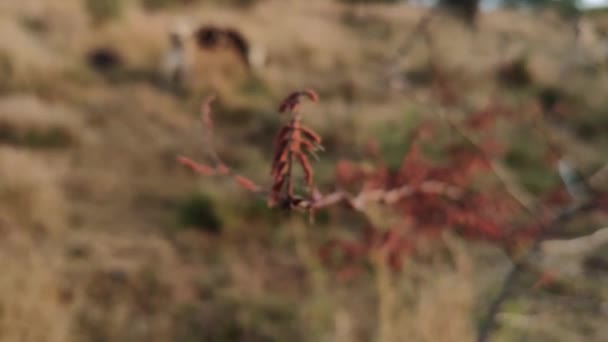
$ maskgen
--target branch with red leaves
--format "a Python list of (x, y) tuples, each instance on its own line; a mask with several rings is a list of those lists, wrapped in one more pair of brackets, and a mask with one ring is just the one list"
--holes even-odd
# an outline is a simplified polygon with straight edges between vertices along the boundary
[[(300, 209), (311, 213), (316, 210), (344, 203), (354, 210), (365, 214), (366, 205), (371, 202), (381, 203), (394, 210), (406, 222), (413, 222), (419, 232), (434, 232), (458, 225), (468, 236), (499, 241), (506, 238), (500, 223), (485, 217), (486, 213), (498, 210), (505, 206), (490, 197), (465, 190), (470, 178), (484, 168), (478, 157), (455, 150), (452, 163), (444, 167), (436, 166), (423, 158), (419, 151), (417, 140), (430, 137), (429, 127), (423, 125), (416, 132), (409, 152), (405, 155), (401, 169), (394, 174), (381, 164), (372, 172), (362, 171), (347, 162), (342, 162), (337, 165), (336, 183), (346, 185), (360, 183), (362, 189), (354, 194), (343, 189), (324, 195), (313, 185), (313, 168), (309, 157), (315, 157), (317, 152), (322, 150), (321, 137), (311, 129), (303, 125), (300, 107), (302, 97), (316, 103), (319, 97), (311, 90), (290, 93), (279, 106), (279, 112), (292, 116), (279, 130), (275, 138), (271, 171), (272, 183), (270, 189), (266, 190), (249, 179), (233, 172), (219, 157), (213, 146), (213, 124), (210, 106), (213, 96), (203, 104), (201, 119), (212, 164), (202, 164), (183, 156), (178, 158), (179, 162), (199, 174), (206, 176), (230, 176), (244, 189), (266, 196), (270, 207), (277, 205), (285, 209)], [(305, 193), (296, 194), (294, 184), (294, 169), (297, 165), (303, 170)], [(410, 197), (414, 201), (406, 201)]]
[[(511, 197), (515, 200), (518, 205), (532, 217), (536, 217), (531, 205), (531, 196), (525, 192), (522, 188), (510, 180), (510, 178), (502, 166), (486, 154), (483, 147), (480, 146), (466, 129), (454, 121), (444, 110), (439, 110), (439, 116), (447, 122), (451, 128), (463, 138), (476, 150), (478, 154), (490, 168), (494, 175), (501, 183)], [(477, 124), (478, 117), (474, 117), (472, 121), (473, 124)]]
[(418, 193), (438, 195), (442, 195), (455, 200), (460, 198), (463, 194), (463, 190), (457, 187), (438, 181), (426, 181), (417, 186), (405, 185), (392, 189), (378, 189), (364, 190), (355, 195), (349, 193), (344, 191), (337, 191), (321, 197), (305, 205), (315, 209), (319, 209), (327, 207), (343, 202), (348, 203), (353, 209), (362, 210), (370, 202), (377, 202), (389, 205), (392, 205), (406, 198), (414, 195)]
[[(269, 207), (278, 206), (286, 210), (300, 209), (312, 215), (313, 211), (346, 203), (350, 209), (363, 214), (369, 223), (354, 241), (332, 240), (322, 248), (322, 258), (336, 249), (342, 252), (351, 271), (360, 258), (367, 258), (380, 250), (388, 263), (396, 270), (400, 269), (403, 256), (415, 254), (417, 237), (422, 236), (437, 236), (438, 232), (450, 229), (456, 230), (468, 239), (490, 241), (503, 248), (513, 259), (513, 267), (503, 280), (501, 289), (490, 305), (484, 320), (479, 328), (478, 341), (486, 341), (492, 331), (496, 317), (519, 277), (529, 267), (528, 258), (538, 251), (540, 243), (547, 238), (547, 233), (554, 231), (578, 214), (596, 208), (608, 211), (608, 194), (596, 192), (588, 202), (569, 206), (561, 211), (539, 210), (540, 205), (531, 206), (529, 199), (518, 184), (511, 182), (488, 151), (494, 149), (492, 141), (478, 141), (469, 134), (469, 128), (480, 128), (493, 120), (491, 111), (478, 113), (462, 126), (441, 113), (448, 123), (465, 141), (448, 145), (449, 157), (444, 166), (434, 163), (422, 154), (420, 145), (433, 135), (433, 127), (423, 124), (415, 132), (398, 170), (391, 169), (378, 159), (372, 169), (360, 167), (350, 161), (341, 161), (336, 166), (336, 191), (323, 194), (314, 186), (314, 170), (311, 158), (316, 158), (316, 153), (323, 150), (321, 136), (303, 124), (300, 109), (302, 98), (318, 103), (318, 95), (312, 89), (292, 93), (281, 102), (278, 111), (290, 117), (280, 128), (274, 140), (270, 187), (266, 189), (249, 179), (236, 173), (221, 160), (213, 145), (212, 96), (202, 105), (201, 120), (211, 163), (200, 163), (183, 156), (178, 157), (178, 162), (200, 175), (231, 177), (241, 187), (251, 192), (266, 197)], [(379, 203), (390, 209), (397, 219), (390, 227), (380, 228), (375, 226), (365, 209), (372, 203)], [(474, 190), (474, 181), (481, 172), (488, 172), (496, 177), (500, 184), (482, 192)], [(522, 224), (512, 218), (524, 210), (534, 223)], [(524, 239), (528, 247), (518, 255), (511, 251)], [(295, 167), (300, 168), (304, 176), (304, 181), (297, 185)], [(608, 167), (599, 173), (608, 173)]]
[[(500, 289), (489, 305), (488, 310), (479, 327), (477, 341), (482, 342), (488, 341), (495, 324), (496, 318), (502, 306), (511, 294), (513, 287), (524, 272), (530, 270), (541, 275), (538, 284), (547, 280), (545, 271), (537, 269), (529, 263), (531, 256), (540, 252), (541, 243), (546, 239), (549, 233), (557, 232), (567, 222), (579, 214), (594, 209), (606, 210), (602, 204), (608, 196), (602, 193), (594, 192), (592, 197), (585, 202), (572, 204), (551, 216), (545, 217), (538, 211), (539, 204), (533, 206), (531, 197), (526, 193), (506, 175), (505, 170), (486, 154), (484, 147), (479, 144), (466, 129), (448, 116), (443, 107), (439, 112), (439, 116), (447, 122), (449, 126), (470, 144), (481, 158), (490, 166), (490, 170), (500, 182), (509, 195), (536, 223), (531, 226), (533, 228), (519, 233), (529, 239), (527, 249), (522, 253), (514, 258), (512, 267), (502, 280)], [(591, 236), (583, 236), (569, 242), (569, 246), (575, 245), (579, 248), (590, 248), (590, 246), (580, 247), (584, 243), (590, 242)], [(597, 183), (606, 171), (608, 166), (605, 166), (589, 178), (589, 184)], [(476, 122), (479, 117), (474, 116), (471, 120)], [(598, 235), (594, 233), (592, 237)]]
[[(212, 161), (212, 165), (197, 162), (185, 156), (179, 156), (177, 159), (180, 164), (203, 176), (231, 176), (237, 184), (251, 192), (267, 195), (269, 208), (278, 204), (284, 208), (290, 209), (299, 208), (311, 208), (313, 189), (313, 168), (310, 161), (309, 156), (317, 157), (315, 152), (324, 150), (321, 144), (321, 137), (315, 132), (301, 123), (301, 113), (299, 109), (302, 96), (313, 102), (318, 102), (318, 95), (312, 90), (305, 91), (295, 92), (286, 97), (279, 107), (279, 112), (291, 115), (291, 119), (280, 128), (275, 138), (273, 158), (271, 171), (272, 185), (268, 191), (248, 178), (235, 173), (222, 161), (214, 147), (213, 140), (213, 125), (211, 105), (215, 98), (211, 96), (203, 103), (201, 111), (201, 120), (207, 149)], [(298, 163), (304, 172), (305, 180), (305, 185), (308, 190), (308, 198), (294, 193), (294, 166)]]
[[(226, 176), (233, 177), (237, 184), (249, 191), (268, 195), (268, 202), (270, 207), (279, 204), (285, 208), (310, 210), (325, 208), (346, 201), (353, 209), (362, 210), (368, 202), (379, 202), (391, 205), (407, 197), (422, 193), (437, 195), (443, 195), (449, 198), (456, 199), (462, 195), (462, 189), (444, 182), (429, 180), (416, 185), (406, 184), (395, 188), (385, 189), (367, 189), (354, 194), (344, 191), (338, 191), (323, 195), (313, 186), (313, 177), (314, 171), (308, 156), (318, 159), (316, 152), (323, 150), (321, 137), (311, 129), (303, 125), (301, 121), (302, 114), (299, 110), (302, 96), (313, 102), (318, 102), (318, 96), (312, 89), (289, 94), (281, 103), (278, 109), (279, 113), (287, 113), (293, 117), (280, 128), (275, 138), (272, 167), (271, 169), (272, 185), (268, 191), (251, 180), (236, 173), (222, 161), (214, 147), (212, 110), (211, 106), (216, 96), (211, 96), (205, 100), (201, 108), (201, 121), (206, 145), (212, 165), (197, 162), (188, 157), (182, 156), (177, 157), (178, 162), (193, 171), (203, 176)], [(294, 193), (293, 169), (295, 164), (299, 164), (304, 173), (308, 196), (305, 197)]]
[(323, 150), (321, 136), (301, 123), (300, 99), (303, 95), (313, 102), (318, 102), (318, 95), (312, 90), (291, 93), (279, 106), (279, 113), (288, 113), (292, 116), (291, 120), (280, 128), (275, 138), (271, 175), (273, 183), (268, 200), (270, 208), (280, 203), (281, 207), (290, 208), (301, 207), (303, 198), (294, 194), (293, 179), (293, 172), (294, 164), (298, 162), (304, 173), (306, 187), (311, 195), (313, 190), (313, 168), (309, 159), (309, 155), (318, 158), (315, 152)]
[(201, 115), (200, 119), (202, 124), (204, 141), (208, 153), (212, 161), (212, 165), (205, 164), (197, 162), (186, 156), (177, 156), (177, 162), (198, 174), (205, 176), (231, 176), (237, 184), (247, 190), (256, 193), (263, 193), (262, 188), (251, 180), (233, 172), (220, 158), (214, 146), (213, 131), (213, 123), (211, 105), (216, 97), (212, 95), (205, 100), (201, 108)]

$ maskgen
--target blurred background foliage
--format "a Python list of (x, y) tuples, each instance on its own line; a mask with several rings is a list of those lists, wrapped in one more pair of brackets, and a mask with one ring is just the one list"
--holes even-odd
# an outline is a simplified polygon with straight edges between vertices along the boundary
[[(273, 135), (285, 118), (275, 112), (279, 100), (292, 91), (311, 87), (320, 94), (320, 104), (303, 106), (304, 122), (322, 135), (326, 150), (315, 164), (315, 181), (325, 191), (333, 191), (336, 165), (343, 157), (371, 170), (379, 157), (393, 170), (399, 168), (417, 124), (430, 120), (445, 128), (423, 152), (439, 164), (447, 153), (441, 147), (453, 134), (437, 120), (435, 110), (441, 101), (460, 100), (453, 110), (462, 117), (495, 105), (511, 112), (492, 132), (505, 152), (499, 162), (533, 199), (562, 186), (550, 155), (556, 147), (586, 176), (599, 169), (608, 160), (608, 79), (606, 75), (608, 18), (602, 9), (587, 10), (585, 5), (569, 0), (437, 1), (440, 9), (426, 26), (426, 33), (415, 29), (432, 10), (434, 2), (377, 0), (0, 0), (0, 288), (0, 341), (404, 341), (471, 341), (477, 324), (510, 262), (497, 247), (470, 243), (453, 233), (441, 237), (442, 248), (430, 243), (419, 258), (406, 259), (403, 271), (394, 273), (370, 257), (352, 278), (319, 263), (318, 248), (334, 237), (352, 239), (365, 227), (361, 217), (341, 208), (320, 212), (311, 227), (301, 215), (268, 209), (265, 200), (244, 192), (226, 178), (197, 178), (174, 161), (181, 153), (204, 160), (208, 146), (201, 133), (198, 114), (202, 99), (215, 92), (215, 142), (217, 151), (229, 165), (264, 185), (268, 185)], [(580, 273), (565, 275), (560, 285), (548, 290), (535, 288), (532, 275), (516, 289), (524, 294), (509, 302), (501, 316), (496, 341), (604, 341), (606, 335), (608, 260), (605, 246), (575, 268)], [(215, 49), (203, 50), (193, 38), (182, 41), (189, 65), (181, 83), (175, 84), (166, 71), (172, 32), (201, 26), (237, 30), (249, 44), (248, 67), (234, 49), (218, 44)], [(570, 224), (569, 231), (585, 233), (606, 225), (606, 214), (595, 214)], [(536, 124), (539, 116), (547, 123), (543, 133)], [(377, 218), (386, 214), (374, 207)]]

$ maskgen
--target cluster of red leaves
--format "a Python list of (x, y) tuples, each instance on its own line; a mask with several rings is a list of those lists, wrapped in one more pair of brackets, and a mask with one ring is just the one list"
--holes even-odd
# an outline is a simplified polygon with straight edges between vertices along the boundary
[[(332, 239), (320, 248), (320, 256), (329, 267), (338, 268), (342, 276), (352, 276), (360, 269), (361, 261), (380, 253), (394, 270), (399, 270), (405, 257), (416, 253), (421, 239), (436, 239), (445, 230), (453, 230), (470, 240), (483, 240), (502, 246), (509, 255), (514, 255), (521, 246), (540, 237), (554, 216), (550, 209), (568, 200), (562, 187), (546, 194), (542, 199), (533, 217), (526, 223), (514, 223), (524, 206), (503, 184), (485, 185), (482, 190), (476, 189), (477, 181), (487, 175), (499, 177), (492, 162), (503, 153), (503, 149), (492, 134), (496, 120), (507, 112), (496, 105), (473, 113), (458, 126), (450, 121), (452, 128), (463, 136), (442, 146), (447, 155), (446, 161), (438, 162), (427, 158), (422, 151), (423, 144), (436, 145), (440, 125), (427, 122), (420, 125), (414, 133), (398, 170), (389, 169), (380, 158), (378, 144), (370, 143), (366, 150), (374, 161), (373, 166), (364, 166), (348, 160), (341, 160), (336, 164), (335, 183), (339, 190), (323, 195), (313, 185), (314, 170), (309, 158), (322, 149), (321, 138), (317, 133), (302, 124), (299, 108), (303, 97), (313, 102), (319, 101), (317, 94), (309, 90), (291, 93), (279, 106), (279, 113), (287, 113), (292, 116), (279, 130), (275, 138), (271, 171), (272, 186), (267, 191), (249, 179), (235, 173), (221, 161), (213, 146), (213, 122), (211, 116), (211, 98), (203, 104), (201, 117), (212, 164), (202, 164), (180, 155), (178, 162), (199, 174), (206, 176), (228, 176), (246, 190), (266, 195), (269, 207), (277, 205), (286, 209), (303, 209), (310, 212), (344, 202), (353, 210), (366, 216), (364, 228), (355, 239)], [(377, 201), (387, 207), (396, 218), (388, 227), (377, 227), (366, 215), (366, 204)], [(307, 193), (304, 197), (294, 192), (294, 168), (297, 164), (302, 169)], [(608, 212), (608, 194), (599, 194), (595, 202), (595, 207)], [(476, 131), (475, 137), (470, 137), (466, 131)], [(341, 259), (336, 263), (336, 253)]]
[[(386, 228), (366, 226), (359, 236), (351, 239), (331, 239), (320, 251), (321, 258), (328, 266), (337, 270), (340, 277), (349, 278), (361, 270), (362, 262), (380, 251), (394, 271), (401, 269), (404, 258), (415, 254), (422, 239), (435, 239), (443, 231), (452, 230), (469, 240), (482, 240), (499, 246), (515, 261), (540, 240), (551, 237), (550, 230), (568, 215), (563, 216), (573, 205), (572, 199), (561, 185), (540, 197), (532, 211), (511, 194), (504, 184), (498, 182), (493, 186), (487, 185), (476, 191), (476, 181), (485, 175), (495, 178), (499, 178), (492, 164), (504, 151), (493, 135), (493, 126), (499, 117), (509, 113), (497, 107), (491, 107), (471, 114), (458, 129), (475, 131), (477, 140), (469, 136), (467, 141), (457, 141), (447, 145), (442, 149), (448, 153), (447, 161), (438, 163), (426, 158), (420, 149), (424, 142), (438, 136), (435, 125), (424, 124), (418, 128), (398, 170), (390, 170), (380, 161), (376, 161), (373, 168), (360, 166), (351, 161), (343, 160), (336, 165), (336, 185), (346, 188), (360, 187), (362, 193), (378, 191), (389, 193), (407, 186), (410, 190), (408, 196), (398, 197), (397, 201), (384, 201), (400, 220)], [(596, 193), (590, 208), (608, 212), (608, 193)], [(549, 273), (542, 273), (537, 286), (543, 286), (553, 281)]]
[[(406, 185), (413, 189), (412, 194), (389, 204), (395, 215), (399, 216), (399, 222), (386, 229), (371, 227), (366, 228), (364, 236), (360, 236), (353, 241), (332, 240), (322, 253), (324, 260), (331, 261), (326, 257), (331, 254), (330, 249), (340, 249), (339, 253), (349, 262), (354, 262), (358, 259), (367, 257), (370, 251), (379, 248), (385, 249), (389, 264), (395, 269), (401, 268), (401, 258), (416, 250), (416, 241), (420, 238), (433, 238), (439, 236), (442, 231), (449, 229), (455, 229), (468, 238), (496, 242), (505, 241), (509, 232), (503, 228), (517, 207), (508, 197), (487, 195), (483, 193), (464, 190), (453, 193), (440, 189), (446, 185), (465, 186), (466, 180), (481, 171), (482, 162), (474, 161), (477, 166), (471, 167), (472, 161), (456, 158), (450, 166), (435, 166), (415, 152), (410, 152), (404, 159), (401, 169), (394, 173), (381, 166), (372, 172), (362, 170), (353, 164), (345, 161), (339, 163), (337, 173), (338, 182), (345, 185), (358, 181), (366, 192), (381, 188), (386, 191)], [(428, 184), (436, 184), (437, 190), (431, 191)]]
[[(216, 98), (212, 95), (204, 102), (201, 108), (201, 121), (203, 128), (206, 148), (212, 163), (210, 164), (196, 162), (190, 158), (183, 156), (178, 156), (177, 161), (181, 164), (198, 174), (205, 176), (231, 176), (238, 185), (251, 192), (268, 194), (268, 206), (272, 207), (278, 204), (282, 207), (287, 209), (302, 208), (310, 209), (315, 192), (313, 190), (313, 177), (314, 171), (309, 156), (316, 157), (316, 152), (323, 150), (321, 137), (315, 132), (301, 123), (301, 114), (299, 110), (301, 98), (305, 97), (314, 102), (318, 102), (318, 95), (312, 90), (295, 92), (286, 97), (279, 107), (279, 113), (288, 113), (293, 117), (279, 129), (274, 141), (274, 148), (271, 172), (272, 184), (269, 191), (265, 191), (262, 187), (244, 176), (237, 174), (222, 161), (214, 147), (213, 134), (213, 125), (211, 105)], [(309, 196), (305, 198), (294, 193), (294, 166), (297, 162), (302, 169), (305, 177), (305, 185), (308, 190)]]
[[(340, 255), (341, 275), (352, 275), (357, 269), (355, 265), (366, 259), (372, 251), (382, 249), (391, 267), (396, 270), (400, 269), (404, 257), (415, 252), (418, 240), (438, 237), (444, 230), (455, 230), (468, 239), (489, 241), (498, 244), (507, 244), (519, 238), (520, 232), (510, 229), (514, 215), (519, 211), (518, 204), (500, 188), (486, 189), (482, 192), (473, 190), (477, 178), (492, 171), (488, 160), (501, 154), (502, 150), (490, 134), (485, 135), (478, 151), (462, 140), (451, 143), (445, 147), (448, 157), (447, 161), (440, 163), (430, 160), (421, 151), (421, 145), (437, 136), (436, 126), (425, 122), (416, 131), (399, 169), (391, 170), (378, 160), (373, 168), (360, 166), (351, 161), (343, 160), (336, 164), (336, 184), (343, 188), (359, 187), (361, 192), (383, 191), (388, 192), (405, 187), (411, 189), (409, 194), (387, 204), (399, 219), (398, 223), (384, 229), (371, 226), (365, 228), (361, 236), (351, 240), (337, 239), (330, 240), (321, 250), (321, 257), (331, 267), (339, 267), (332, 256)], [(467, 128), (490, 128), (496, 120), (497, 112), (487, 109), (473, 114), (462, 124)]]
[(313, 102), (317, 102), (318, 98), (317, 94), (310, 90), (300, 92), (295, 92), (289, 95), (281, 104), (278, 111), (282, 113), (288, 112), (293, 116), (287, 124), (283, 125), (279, 130), (274, 141), (274, 149), (271, 174), (273, 182), (268, 200), (270, 208), (278, 203), (285, 207), (296, 207), (302, 200), (294, 195), (293, 184), (293, 165), (297, 162), (303, 170), (305, 178), (305, 183), (311, 194), (313, 187), (313, 175), (314, 171), (309, 159), (309, 155), (316, 157), (315, 152), (323, 150), (321, 143), (321, 137), (315, 132), (301, 124), (301, 115), (299, 111), (300, 99), (303, 95)]
[(394, 270), (400, 270), (403, 265), (403, 256), (415, 252), (417, 243), (416, 237), (403, 229), (395, 228), (382, 230), (377, 228), (372, 225), (366, 225), (357, 240), (336, 239), (332, 239), (322, 246), (319, 251), (320, 258), (326, 266), (336, 271), (338, 278), (347, 280), (358, 274), (363, 270), (361, 267), (361, 261), (368, 258), (375, 253), (381, 253), (390, 267)]
[(285, 112), (294, 113), (299, 111), (300, 100), (302, 96), (306, 97), (314, 103), (318, 102), (319, 96), (312, 90), (308, 89), (303, 91), (294, 92), (288, 95), (281, 103), (278, 110), (281, 113), (287, 113)]

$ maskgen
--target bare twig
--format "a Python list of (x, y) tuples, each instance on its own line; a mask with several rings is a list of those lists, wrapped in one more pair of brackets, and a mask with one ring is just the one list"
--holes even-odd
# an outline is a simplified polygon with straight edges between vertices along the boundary
[(596, 249), (600, 246), (608, 242), (608, 227), (604, 227), (594, 231), (590, 234), (570, 239), (544, 241), (541, 245), (541, 250), (544, 254), (554, 256), (560, 255), (577, 256), (584, 256)]
[(499, 180), (503, 187), (515, 202), (526, 212), (532, 217), (536, 219), (538, 215), (535, 212), (532, 207), (530, 195), (528, 194), (516, 184), (510, 180), (510, 178), (507, 174), (505, 169), (489, 156), (485, 152), (466, 129), (462, 127), (446, 114), (443, 109), (439, 109), (438, 113), (441, 118), (448, 123), (448, 125), (471, 145), (478, 153), (481, 158), (487, 163), (495, 177)]
[(414, 45), (418, 39), (425, 36), (425, 32), (428, 28), (432, 21), (440, 11), (440, 6), (433, 6), (427, 10), (427, 12), (422, 15), (412, 30), (404, 41), (397, 49), (394, 54), (394, 58), (396, 59), (408, 53)]
[(217, 167), (218, 166), (225, 165), (220, 158), (215, 147), (214, 130), (214, 126), (212, 117), (212, 113), (211, 104), (215, 101), (216, 97), (215, 95), (210, 95), (203, 103), (201, 107), (201, 118), (200, 116), (203, 132), (204, 132), (203, 136), (204, 142), (207, 152)]
[(393, 189), (388, 190), (382, 189), (366, 190), (362, 191), (355, 195), (341, 190), (324, 195), (317, 193), (316, 198), (309, 200), (302, 200), (298, 202), (297, 208), (302, 209), (313, 209), (315, 210), (330, 207), (342, 203), (347, 203), (354, 209), (358, 211), (363, 211), (369, 202), (377, 202), (387, 204), (393, 204), (403, 199), (418, 193), (434, 194), (446, 196), (451, 199), (459, 199), (463, 194), (463, 190), (459, 188), (440, 181), (426, 181), (415, 187), (410, 185), (406, 185)]
[(502, 306), (511, 294), (513, 288), (520, 276), (527, 267), (529, 258), (538, 251), (541, 243), (547, 232), (556, 230), (572, 218), (578, 214), (593, 208), (593, 200), (586, 203), (574, 206), (567, 207), (554, 216), (552, 220), (547, 224), (542, 225), (539, 233), (535, 235), (530, 246), (523, 255), (518, 258), (503, 279), (500, 289), (490, 304), (484, 318), (479, 326), (477, 340), (479, 342), (484, 342), (488, 341), (496, 323), (496, 318)]
[(204, 176), (227, 176), (232, 177), (235, 182), (240, 186), (253, 193), (261, 194), (265, 196), (267, 192), (254, 182), (247, 178), (237, 174), (222, 161), (217, 152), (214, 143), (214, 133), (212, 115), (211, 104), (215, 99), (215, 95), (210, 95), (203, 103), (201, 107), (201, 120), (203, 132), (204, 143), (206, 150), (212, 161), (212, 165), (203, 164), (195, 161), (188, 157), (184, 156), (177, 156), (177, 162), (197, 173)]
[(418, 20), (413, 29), (409, 33), (402, 43), (391, 55), (386, 61), (385, 63), (388, 67), (386, 74), (391, 78), (396, 72), (396, 67), (397, 61), (405, 55), (407, 55), (414, 46), (417, 41), (421, 38), (428, 39), (428, 28), (432, 21), (441, 10), (439, 6), (433, 6), (426, 11)]

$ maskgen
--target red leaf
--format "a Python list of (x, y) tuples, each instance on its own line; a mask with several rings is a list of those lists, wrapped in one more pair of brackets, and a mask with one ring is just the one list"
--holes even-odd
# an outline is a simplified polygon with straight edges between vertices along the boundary
[(242, 176), (238, 175), (234, 176), (234, 178), (237, 183), (244, 188), (249, 191), (253, 191), (254, 192), (259, 190), (259, 186), (257, 185), (252, 181)]
[(189, 158), (184, 156), (178, 156), (177, 161), (181, 164), (189, 168), (193, 171), (200, 174), (207, 176), (210, 176), (215, 174), (215, 170), (211, 167), (207, 165), (197, 163)]
[(300, 97), (305, 96), (311, 101), (315, 103), (318, 102), (319, 97), (313, 90), (309, 89), (302, 91), (294, 92), (288, 95), (281, 103), (279, 107), (279, 112), (283, 113), (288, 111), (293, 112), (296, 110), (300, 103)]

